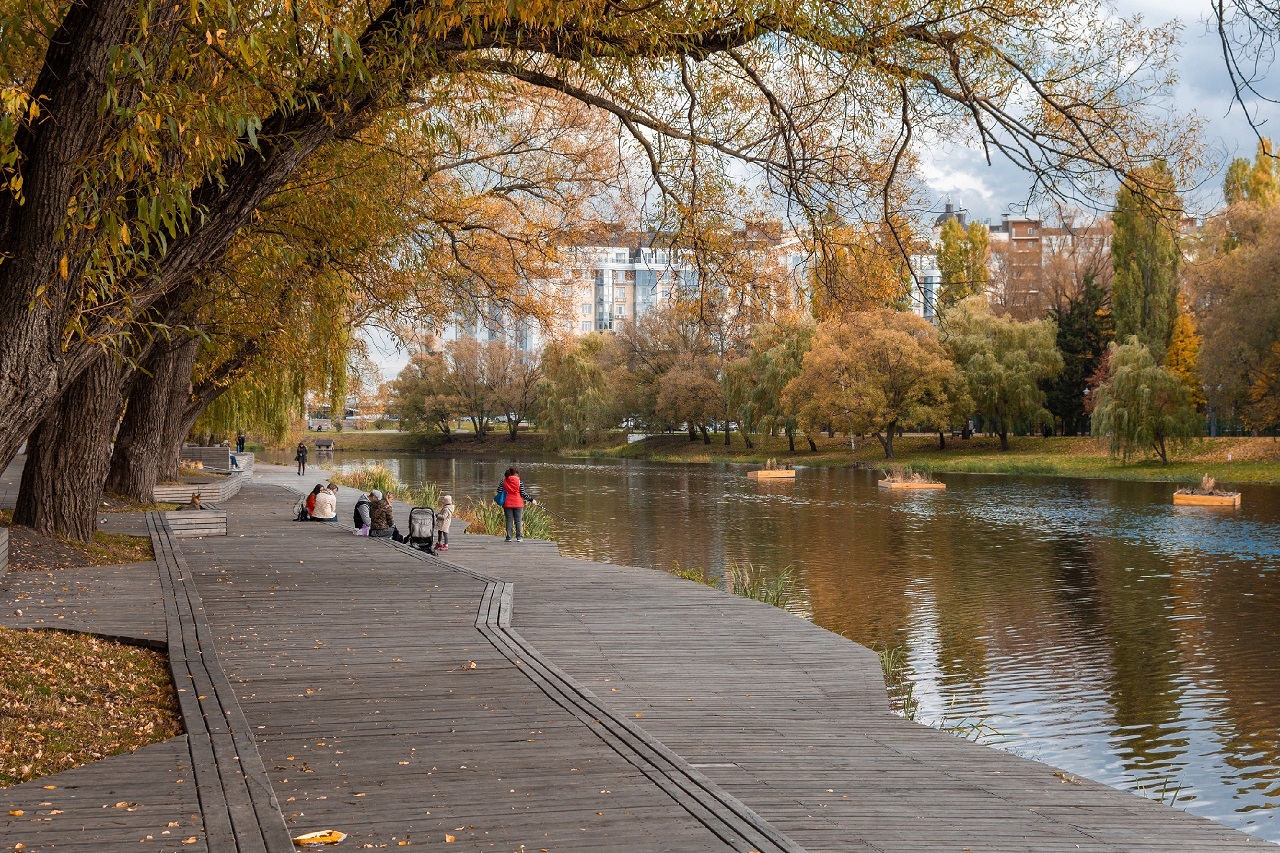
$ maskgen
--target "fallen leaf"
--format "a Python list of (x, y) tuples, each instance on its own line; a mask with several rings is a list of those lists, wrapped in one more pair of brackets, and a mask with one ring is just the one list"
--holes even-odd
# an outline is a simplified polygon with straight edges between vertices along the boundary
[(8, 815), (15, 816), (21, 816), (25, 813), (21, 808), (16, 810), (10, 810)]
[(293, 838), (293, 842), (297, 846), (303, 847), (338, 844), (347, 837), (345, 833), (331, 829), (307, 833)]
[(456, 841), (455, 837), (449, 834), (445, 834), (444, 838), (446, 843), (452, 843)]

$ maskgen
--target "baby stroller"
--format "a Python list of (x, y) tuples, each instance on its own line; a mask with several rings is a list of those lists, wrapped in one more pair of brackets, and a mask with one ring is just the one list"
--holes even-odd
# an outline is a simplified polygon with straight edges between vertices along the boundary
[(409, 516), (409, 533), (406, 541), (411, 546), (430, 553), (434, 553), (434, 543), (436, 532), (436, 513), (434, 509), (427, 507), (412, 507)]

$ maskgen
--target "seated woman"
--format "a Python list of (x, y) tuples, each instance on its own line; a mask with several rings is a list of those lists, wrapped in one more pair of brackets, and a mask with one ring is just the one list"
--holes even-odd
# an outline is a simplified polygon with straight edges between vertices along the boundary
[(311, 493), (306, 496), (305, 503), (305, 508), (308, 519), (314, 515), (315, 509), (316, 497), (323, 487), (321, 485), (317, 484)]
[(335, 521), (337, 517), (336, 508), (336, 494), (328, 489), (318, 485), (314, 494), (314, 506), (311, 513), (311, 520), (325, 522)]
[(404, 541), (395, 526), (394, 513), (391, 504), (390, 496), (384, 496), (380, 490), (374, 490), (370, 493), (370, 537), (392, 538), (393, 541), (399, 542)]

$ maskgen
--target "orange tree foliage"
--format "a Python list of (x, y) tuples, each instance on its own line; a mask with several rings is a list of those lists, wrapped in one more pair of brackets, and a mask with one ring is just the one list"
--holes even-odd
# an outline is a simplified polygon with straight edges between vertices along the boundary
[[(755, 2), (619, 4), (577, 0), (474, 0), (445, 4), (407, 0), (265, 4), (107, 0), (73, 4), (4, 0), (0, 4), (0, 437), (2, 463), (81, 371), (151, 321), (145, 311), (216, 265), (261, 206), (328, 144), (355, 139), (386, 110), (422, 105), (418, 133), (437, 133), (430, 111), (473, 103), (480, 125), (499, 127), (522, 121), (509, 107), (515, 81), (556, 92), (608, 115), (629, 141), (622, 153), (645, 163), (673, 222), (691, 222), (704, 186), (736, 160), (808, 218), (832, 205), (849, 221), (886, 214), (885, 188), (903, 179), (915, 133), (971, 134), (1042, 177), (1081, 180), (1132, 167), (1171, 145), (1143, 107), (1164, 84), (1174, 29), (1147, 30), (1086, 0), (829, 4)], [(462, 229), (483, 230), (483, 221), (461, 217), (436, 232), (446, 259)]]
[(888, 458), (893, 458), (893, 440), (899, 427), (936, 425), (945, 422), (951, 410), (951, 389), (955, 388), (955, 367), (947, 356), (932, 325), (912, 313), (883, 309), (853, 314), (842, 320), (820, 323), (799, 375), (788, 384), (783, 394), (784, 404), (797, 411), (807, 432), (815, 432), (828, 423), (850, 434), (874, 433)]

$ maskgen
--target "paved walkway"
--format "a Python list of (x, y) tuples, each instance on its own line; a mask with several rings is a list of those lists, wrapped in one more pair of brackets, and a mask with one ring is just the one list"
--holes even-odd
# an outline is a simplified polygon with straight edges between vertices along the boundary
[[(188, 715), (188, 737), (4, 791), (0, 798), (25, 815), (0, 819), (0, 850), (22, 841), (30, 849), (134, 849), (147, 834), (153, 850), (229, 849), (281, 849), (267, 804), (277, 803), (289, 834), (330, 827), (351, 834), (343, 848), (454, 843), (450, 850), (548, 850), (1220, 851), (1271, 849), (1267, 844), (1191, 815), (903, 720), (888, 711), (876, 656), (862, 647), (773, 608), (654, 572), (562, 558), (552, 544), (456, 535), (446, 563), (385, 542), (355, 537), (339, 526), (290, 522), (294, 497), (271, 482), (310, 485), (317, 480), (261, 465), (251, 485), (228, 505), (230, 536), (185, 541), (171, 555), (158, 528), (160, 568), (132, 567), (102, 575), (14, 576), (0, 599), (0, 613), (13, 614), (15, 595), (27, 602), (23, 617), (4, 615), (0, 624), (59, 624), (154, 637), (159, 619), (189, 638), (182, 665), (200, 664), (211, 685)], [(236, 832), (234, 848), (217, 844), (204, 791), (214, 778), (228, 791), (241, 783), (264, 831), (248, 843)], [(220, 772), (189, 764), (197, 743), (208, 743)], [(343, 490), (339, 519), (349, 519), (355, 493)], [(244, 805), (225, 797), (218, 808), (247, 817)], [(243, 743), (253, 737), (230, 761), (217, 744)], [(132, 609), (104, 608), (100, 590)], [(255, 758), (270, 790), (254, 787)], [(175, 628), (173, 600), (187, 603)], [(112, 797), (144, 805), (116, 810)]]

